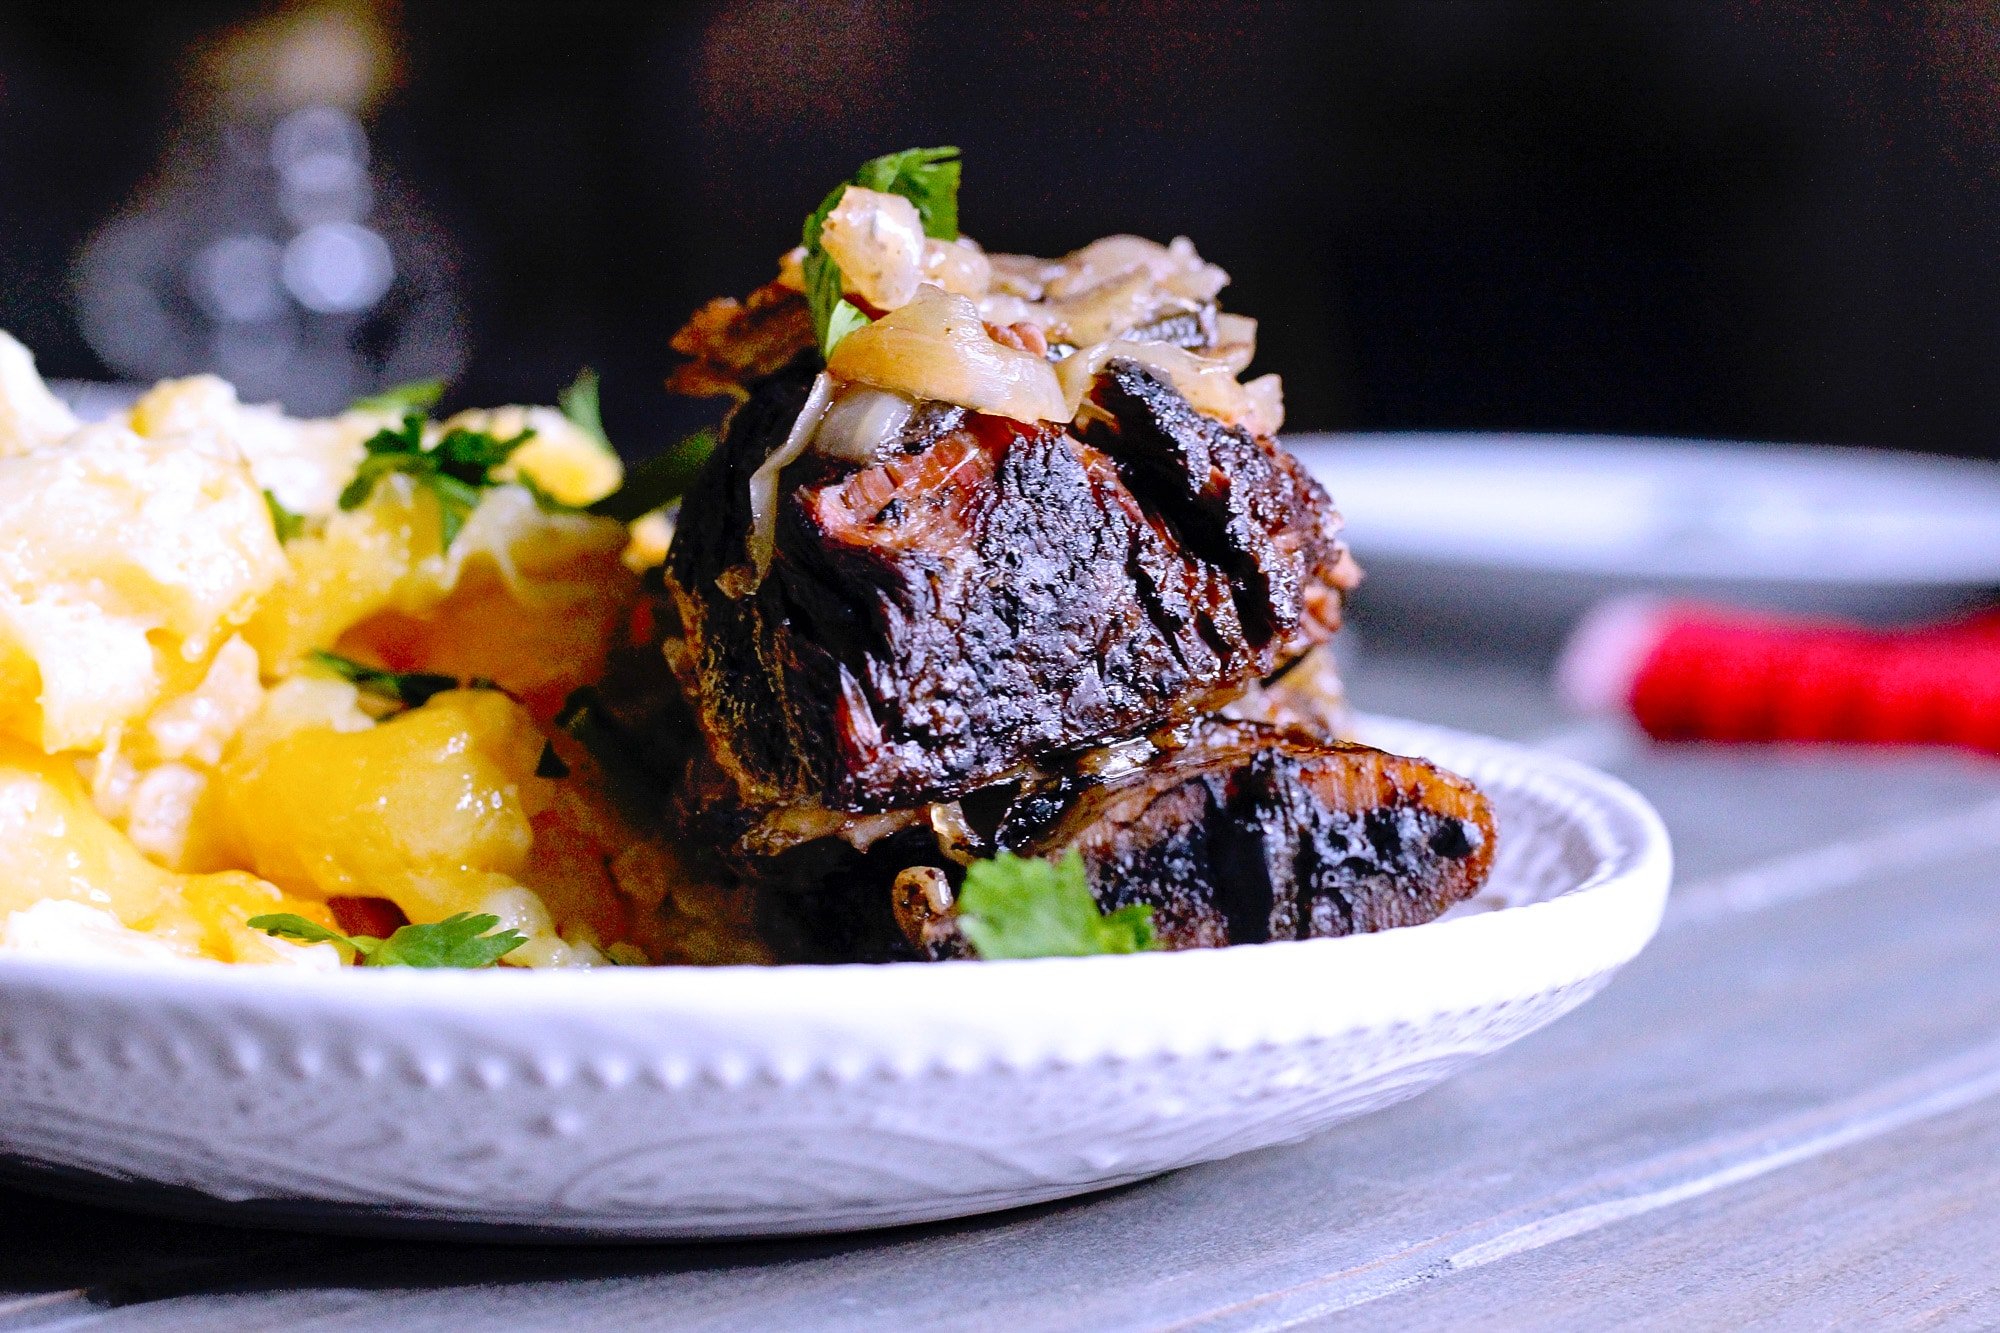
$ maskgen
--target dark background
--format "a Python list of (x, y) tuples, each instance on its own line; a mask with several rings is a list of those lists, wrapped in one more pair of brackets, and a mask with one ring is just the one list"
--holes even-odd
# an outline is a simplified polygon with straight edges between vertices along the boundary
[[(372, 122), (377, 151), (420, 195), (461, 247), (475, 347), (456, 399), (545, 401), (585, 361), (605, 370), (612, 433), (642, 454), (691, 417), (660, 391), (672, 328), (705, 296), (760, 284), (820, 193), (869, 154), (918, 143), (957, 142), (968, 154), (963, 226), (989, 247), (1060, 252), (1110, 230), (1189, 236), (1237, 278), (1228, 303), (1264, 321), (1259, 367), (1284, 373), (1294, 428), (1537, 428), (1823, 441), (1983, 455), (2000, 453), (2000, 200), (2000, 4), (1379, 3), (927, 3), (477, 4), (411, 0), (388, 13), (403, 37), (404, 81)], [(173, 122), (188, 44), (268, 7), (208, 0), (131, 5), (0, 3), (0, 323), (36, 349), (49, 375), (101, 375), (70, 314), (67, 270), (79, 243), (153, 172)]]

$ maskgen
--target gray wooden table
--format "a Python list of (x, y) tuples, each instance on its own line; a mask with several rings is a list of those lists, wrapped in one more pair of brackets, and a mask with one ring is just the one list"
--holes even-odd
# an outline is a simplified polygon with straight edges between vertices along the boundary
[(1663, 934), (1604, 994), (1571, 1017), (1427, 1095), (1294, 1147), (1264, 1151), (1078, 1201), (950, 1225), (804, 1242), (591, 1249), (475, 1247), (303, 1237), (164, 1222), (0, 1191), (0, 1328), (626, 1328), (1235, 1328), (1978, 1327), (2000, 1327), (2000, 763), (1940, 753), (1657, 747), (1561, 716), (1536, 673), (1497, 665), (1380, 657), (1360, 663), (1354, 689), (1364, 706), (1544, 742), (1620, 773), (1654, 799), (1675, 834), (1681, 870)]

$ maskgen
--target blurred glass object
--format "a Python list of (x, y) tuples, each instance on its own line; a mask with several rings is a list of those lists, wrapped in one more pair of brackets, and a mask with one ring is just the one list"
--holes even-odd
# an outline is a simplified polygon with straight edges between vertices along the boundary
[(451, 246), (372, 153), (365, 115), (394, 79), (394, 38), (371, 6), (354, 3), (305, 3), (228, 31), (195, 55), (185, 113), (154, 176), (131, 205), (96, 231), (79, 256), (74, 279), (79, 322), (94, 351), (117, 373), (140, 381), (211, 370), (235, 382), (246, 400), (279, 400), (295, 413), (325, 413), (386, 384), (457, 374), (468, 352)]

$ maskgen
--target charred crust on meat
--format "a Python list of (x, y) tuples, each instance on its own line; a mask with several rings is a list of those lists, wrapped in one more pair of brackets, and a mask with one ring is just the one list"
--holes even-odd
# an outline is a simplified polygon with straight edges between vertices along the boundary
[(1490, 803), (1468, 783), (1421, 760), (1247, 723), (1217, 723), (1206, 728), (1193, 744), (1118, 781), (1094, 787), (1024, 847), (1034, 855), (1080, 850), (1102, 906), (1148, 903), (1169, 948), (1345, 935), (1426, 921), (1476, 892), (1490, 866), (1495, 834)]
[[(711, 301), (671, 341), (688, 359), (671, 386), (736, 399), (713, 455), (683, 501), (652, 606), (603, 683), (603, 697), (572, 716), (568, 741), (632, 749), (630, 791), (655, 802), (701, 884), (715, 888), (732, 928), (755, 931), (754, 957), (825, 963), (970, 957), (956, 912), (967, 869), (1004, 851), (1037, 858), (1077, 854), (1099, 907), (1146, 906), (1164, 948), (1306, 940), (1426, 922), (1475, 894), (1493, 864), (1493, 809), (1472, 785), (1425, 762), (1342, 741), (1349, 713), (1329, 642), (1359, 576), (1329, 496), (1274, 436), (1284, 417), (1278, 378), (1240, 379), (1255, 354), (1255, 322), (1220, 312), (1224, 274), (1187, 242), (1111, 236), (1057, 260), (986, 253), (968, 239), (925, 238), (918, 252), (858, 221), (904, 205), (878, 192), (843, 190), (831, 217), (748, 299)], [(834, 348), (823, 281), (830, 270), (865, 321)]]
[[(1101, 909), (1148, 905), (1162, 944), (1175, 949), (1332, 937), (1422, 923), (1475, 894), (1489, 871), (1496, 837), (1490, 804), (1472, 785), (1421, 760), (1245, 723), (1206, 725), (1191, 744), (1107, 783), (1054, 772), (991, 794), (1000, 808), (985, 814), (989, 844), (1040, 857), (1079, 851)], [(963, 942), (944, 930), (915, 938), (897, 894), (910, 868), (951, 866), (929, 829), (913, 825), (860, 851), (836, 837), (818, 840), (747, 868), (759, 885), (757, 916), (777, 956), (798, 961), (886, 961), (963, 956)], [(979, 796), (962, 803), (975, 817)]]
[(916, 414), (918, 448), (859, 471), (802, 461), (783, 478), (772, 569), (752, 595), (735, 599), (718, 590), (717, 577), (744, 560), (749, 478), (787, 433), (807, 394), (810, 365), (805, 360), (753, 387), (683, 509), (668, 575), (693, 654), (684, 683), (721, 766), (749, 805), (812, 798), (836, 809), (865, 813), (960, 796), (1035, 758), (1195, 717), (1238, 694), (1331, 631), (1327, 616), (1306, 614), (1307, 588), (1338, 589), (1337, 518), (1324, 492), (1273, 443), (1200, 417), (1171, 387), (1132, 363), (1113, 362), (1097, 391), (1111, 421), (1080, 439), (1067, 430), (957, 412)]
[(1245, 632), (1259, 645), (1294, 633), (1301, 623), (1303, 590), (1310, 579), (1329, 575), (1340, 557), (1329, 500), (1286, 453), (1195, 411), (1178, 392), (1155, 372), (1131, 360), (1112, 360), (1098, 379), (1094, 398), (1113, 424), (1098, 419), (1085, 436), (1116, 459), (1132, 490), (1173, 525), (1187, 545), (1207, 553), (1231, 578)]
[(1214, 303), (1207, 303), (1198, 308), (1172, 312), (1121, 335), (1127, 341), (1138, 343), (1165, 343), (1189, 349), (1207, 349), (1215, 345), (1218, 309)]

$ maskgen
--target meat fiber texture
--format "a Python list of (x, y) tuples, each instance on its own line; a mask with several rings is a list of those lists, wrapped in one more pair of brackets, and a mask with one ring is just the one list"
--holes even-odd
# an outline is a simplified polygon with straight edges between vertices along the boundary
[(763, 382), (734, 416), (718, 454), (685, 502), (667, 573), (689, 649), (683, 682), (714, 757), (746, 808), (808, 803), (861, 815), (956, 799), (1042, 759), (1189, 721), (1218, 707), (1331, 633), (1350, 572), (1331, 499), (1276, 443), (1203, 417), (1152, 373), (1127, 361), (1106, 368), (1084, 432), (969, 415), (915, 434), (893, 458), (859, 470), (807, 456), (785, 473), (771, 568), (751, 593), (731, 597), (724, 574), (747, 565), (750, 477), (785, 436), (807, 393), (809, 373), (800, 367)]
[(958, 883), (969, 856), (1080, 854), (1100, 905), (1147, 904), (1165, 948), (1326, 937), (1419, 923), (1474, 895), (1489, 869), (1496, 835), (1490, 805), (1471, 785), (1424, 762), (1346, 743), (1300, 720), (1327, 712), (1324, 652), (1300, 661), (1337, 629), (1342, 595), (1356, 579), (1329, 496), (1282, 447), (1202, 415), (1153, 372), (1127, 361), (1107, 365), (1077, 426), (1029, 425), (932, 404), (919, 411), (888, 454), (863, 467), (806, 454), (784, 470), (769, 569), (751, 580), (752, 478), (798, 420), (817, 366), (805, 360), (755, 386), (684, 506), (665, 578), (679, 632), (669, 651), (685, 705), (632, 728), (674, 752), (674, 816), (689, 840), (713, 848), (719, 874), (751, 888), (758, 938), (779, 960), (828, 962), (963, 957), (969, 949), (949, 918), (917, 910), (906, 871)]

